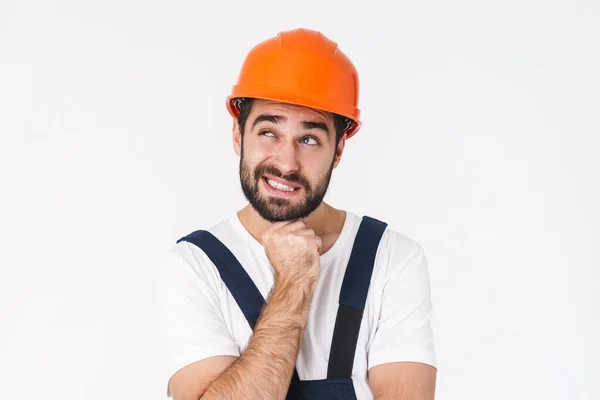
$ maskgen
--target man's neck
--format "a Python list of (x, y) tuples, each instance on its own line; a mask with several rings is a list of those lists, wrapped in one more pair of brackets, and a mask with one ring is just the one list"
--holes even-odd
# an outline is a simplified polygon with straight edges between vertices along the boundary
[[(345, 212), (334, 208), (322, 201), (320, 205), (305, 221), (307, 227), (314, 230), (317, 236), (333, 236), (337, 237), (341, 231), (346, 217)], [(262, 218), (252, 206), (249, 204), (237, 212), (238, 216), (242, 224), (255, 239), (262, 243), (262, 234), (273, 224)]]

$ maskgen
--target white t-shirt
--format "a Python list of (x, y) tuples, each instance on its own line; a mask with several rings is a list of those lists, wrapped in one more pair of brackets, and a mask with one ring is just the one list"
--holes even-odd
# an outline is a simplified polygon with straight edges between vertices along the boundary
[[(367, 370), (376, 365), (398, 361), (409, 361), (425, 363), (437, 367), (431, 323), (430, 285), (427, 262), (423, 249), (416, 241), (392, 230), (388, 226), (380, 242), (367, 298), (354, 361), (352, 377), (358, 399), (373, 399), (367, 380)], [(180, 369), (189, 364), (212, 356), (223, 355), (239, 356), (251, 338), (251, 328), (212, 262), (201, 249), (190, 243), (180, 242), (172, 247), (166, 254), (159, 271), (159, 303), (161, 307), (168, 359), (166, 368), (165, 383)], [(296, 366), (300, 380), (317, 380), (326, 378), (329, 354), (337, 312), (341, 285), (361, 218), (348, 211), (341, 233), (331, 249), (321, 256), (321, 273), (313, 298)], [(244, 267), (262, 295), (266, 300), (273, 284), (273, 270), (260, 243), (252, 237), (235, 214), (208, 230), (228, 247)]]

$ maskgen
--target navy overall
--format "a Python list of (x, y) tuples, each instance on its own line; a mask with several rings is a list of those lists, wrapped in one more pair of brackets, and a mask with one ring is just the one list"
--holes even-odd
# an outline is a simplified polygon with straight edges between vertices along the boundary
[[(305, 400), (357, 399), (351, 376), (358, 337), (378, 246), (387, 224), (367, 216), (363, 216), (353, 246), (342, 284), (337, 315), (334, 329), (326, 379), (301, 381), (295, 368), (286, 399), (291, 400)], [(227, 247), (208, 231), (198, 230), (178, 240), (190, 242), (203, 250), (216, 266), (222, 278), (253, 330), (265, 301), (261, 294), (247, 273), (236, 258)]]

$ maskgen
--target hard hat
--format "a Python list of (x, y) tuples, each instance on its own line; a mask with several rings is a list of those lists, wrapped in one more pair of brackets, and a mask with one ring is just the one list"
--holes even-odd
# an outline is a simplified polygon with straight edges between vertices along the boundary
[(359, 81), (356, 69), (350, 60), (338, 47), (337, 43), (333, 42), (320, 32), (302, 28), (280, 32), (277, 36), (268, 39), (253, 47), (244, 60), (238, 79), (226, 101), (228, 111), (235, 119), (240, 114), (236, 99), (245, 98), (256, 98), (279, 101), (313, 108), (338, 114), (350, 120), (345, 131), (348, 138), (354, 135), (362, 125), (359, 119), (360, 113), (358, 108)]

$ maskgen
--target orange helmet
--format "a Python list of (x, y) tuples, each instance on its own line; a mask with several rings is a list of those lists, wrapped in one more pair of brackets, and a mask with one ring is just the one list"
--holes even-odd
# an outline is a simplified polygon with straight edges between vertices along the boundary
[(275, 37), (266, 40), (252, 48), (244, 61), (238, 79), (226, 101), (229, 113), (235, 118), (239, 115), (239, 104), (236, 100), (242, 98), (258, 98), (278, 101), (305, 106), (338, 114), (349, 119), (345, 130), (348, 138), (354, 135), (362, 125), (359, 119), (360, 113), (358, 107), (359, 83), (357, 71), (347, 56), (338, 49), (338, 45), (317, 31), (300, 28), (294, 30), (281, 32)]

